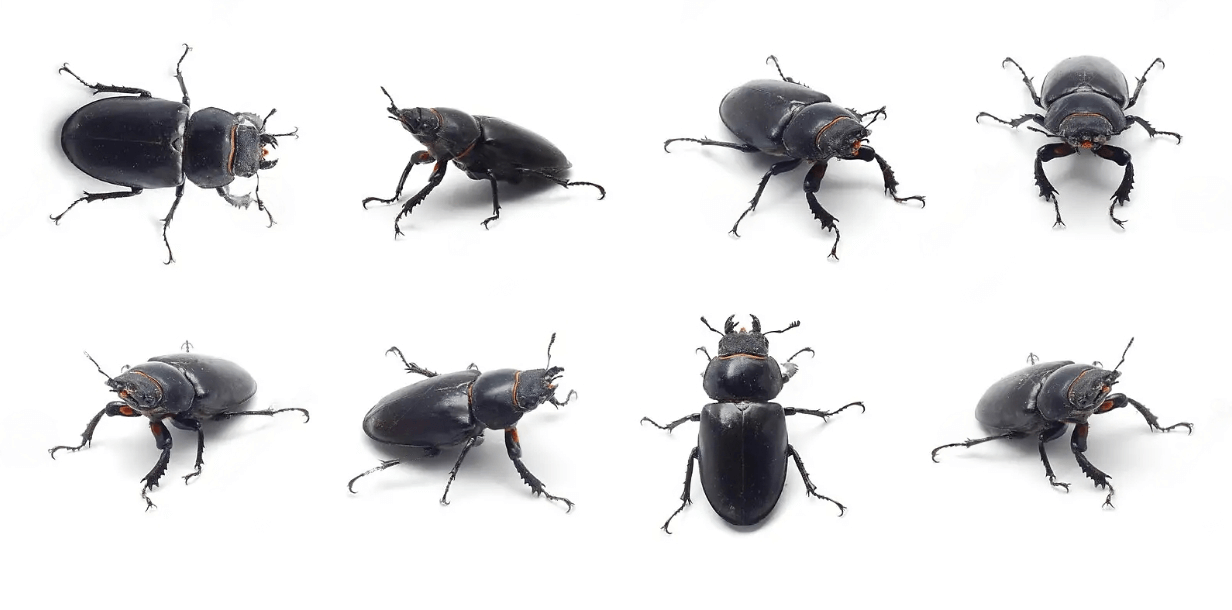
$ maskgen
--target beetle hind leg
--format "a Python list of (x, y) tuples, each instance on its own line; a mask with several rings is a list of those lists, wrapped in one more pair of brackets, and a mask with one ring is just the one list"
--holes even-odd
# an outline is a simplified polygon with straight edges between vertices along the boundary
[(666, 140), (663, 145), (665, 152), (670, 152), (668, 149), (669, 144), (679, 141), (684, 141), (697, 143), (704, 146), (715, 146), (729, 148), (741, 151), (747, 153), (756, 153), (761, 151), (759, 149), (749, 144), (718, 141), (704, 137), (699, 139), (695, 138), (674, 138)]
[(938, 463), (937, 454), (942, 449), (954, 447), (962, 447), (967, 448), (990, 441), (1002, 439), (1017, 439), (1024, 438), (1025, 434), (1021, 432), (1008, 432), (978, 439), (969, 439), (963, 442), (943, 445), (932, 450), (931, 458), (934, 463)]
[(1148, 67), (1144, 72), (1141, 78), (1137, 78), (1137, 84), (1134, 92), (1126, 104), (1126, 109), (1134, 106), (1145, 83), (1147, 75), (1156, 64), (1160, 65), (1161, 68), (1165, 68), (1166, 66), (1163, 60), (1157, 57)]
[(58, 71), (61, 73), (67, 73), (83, 85), (91, 89), (96, 93), (111, 93), (134, 94), (143, 97), (153, 97), (149, 91), (140, 88), (121, 86), (96, 84), (91, 84), (85, 81), (71, 70), (66, 62)]
[[(606, 189), (602, 186), (596, 183), (580, 181), (569, 181), (547, 172), (525, 168), (518, 168), (518, 171), (526, 175), (533, 175), (543, 178), (563, 187), (580, 186), (591, 186), (595, 188), (599, 191), (600, 195), (599, 199), (602, 200), (606, 198)], [(494, 195), (494, 205), (495, 203), (495, 193)]]
[(669, 528), (671, 520), (681, 512), (691, 503), (691, 486), (693, 475), (694, 462), (699, 459), (700, 449), (696, 446), (692, 449), (687, 462), (686, 473), (683, 490), (681, 497), (681, 504), (664, 523), (661, 527), (666, 533), (671, 534)]
[(233, 417), (258, 415), (256, 416), (273, 416), (280, 413), (294, 411), (299, 412), (304, 415), (306, 424), (310, 419), (310, 414), (306, 409), (300, 408), (283, 408), (279, 409), (270, 409), (251, 411), (235, 411), (225, 412), (214, 415), (212, 419), (216, 421), (228, 420)]
[[(381, 464), (358, 475), (353, 478), (348, 482), (347, 486), (350, 493), (355, 494), (353, 487), (354, 483), (363, 477), (386, 469), (404, 462), (404, 459), (395, 459), (393, 460), (383, 460)], [(435, 457), (440, 454), (440, 449), (435, 447), (424, 448), (424, 457)]]
[(800, 456), (790, 443), (787, 447), (787, 454), (792, 457), (803, 480), (808, 494), (814, 497), (826, 500), (837, 506), (840, 511), (840, 518), (845, 512), (846, 507), (842, 504), (835, 500), (819, 493), (816, 486), (812, 481), (804, 465)]
[(500, 215), (500, 209), (497, 178), (490, 173), (488, 173), (487, 177), (490, 182), (492, 193), (493, 215), (480, 222), (485, 229), (489, 229), (489, 223), (499, 219)]
[(83, 192), (83, 196), (74, 201), (60, 214), (49, 217), (54, 223), (58, 225), (61, 219), (72, 209), (79, 203), (85, 202), (132, 197), (142, 194), (143, 189), (139, 187), (132, 187), (130, 191), (120, 191), (101, 193), (95, 193)]
[(1007, 63), (1014, 65), (1019, 71), (1023, 78), (1023, 82), (1027, 86), (1034, 103), (1037, 106), (1043, 108), (1040, 98), (1034, 87), (1032, 78), (1027, 76), (1024, 69), (1014, 60), (1008, 56), (1002, 63), (1003, 69)]

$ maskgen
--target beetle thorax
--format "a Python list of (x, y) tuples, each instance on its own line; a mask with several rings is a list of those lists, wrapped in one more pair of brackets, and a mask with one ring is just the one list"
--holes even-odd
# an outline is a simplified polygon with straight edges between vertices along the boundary
[(116, 392), (122, 401), (135, 410), (145, 415), (155, 416), (175, 413), (186, 410), (191, 407), (195, 392), (191, 382), (185, 378), (182, 372), (167, 363), (153, 361), (143, 363), (108, 381), (108, 385)]
[(869, 132), (851, 113), (832, 103), (817, 103), (802, 108), (788, 123), (783, 132), (784, 147), (792, 157), (816, 161), (821, 161), (836, 157), (849, 158), (857, 153), (861, 141), (867, 138)]

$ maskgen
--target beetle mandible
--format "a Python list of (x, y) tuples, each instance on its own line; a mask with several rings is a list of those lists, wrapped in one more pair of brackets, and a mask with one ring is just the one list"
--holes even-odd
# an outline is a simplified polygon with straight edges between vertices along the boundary
[[(266, 213), (271, 228), (275, 221), (259, 195), (259, 171), (274, 167), (278, 161), (265, 159), (270, 147), (277, 147), (277, 137), (297, 136), (297, 130), (283, 134), (267, 133), (264, 127), (275, 110), (263, 117), (247, 112), (234, 113), (211, 107), (190, 114), (190, 100), (180, 66), (191, 48), (185, 44), (184, 52), (177, 63), (175, 76), (183, 96), (181, 102), (154, 98), (150, 92), (141, 88), (87, 83), (64, 64), (59, 70), (97, 93), (121, 93), (129, 96), (104, 98), (81, 107), (66, 120), (61, 133), (62, 149), (70, 161), (83, 172), (103, 182), (128, 187), (129, 191), (85, 193), (52, 219), (57, 224), (77, 203), (137, 196), (147, 189), (176, 187), (174, 202), (164, 219), (162, 235), (168, 252), (167, 265), (175, 260), (166, 235), (184, 191), (185, 178), (202, 188), (213, 188), (225, 201), (238, 208), (246, 208), (255, 201), (259, 210)], [(252, 194), (233, 195), (229, 187), (236, 177), (257, 177), (257, 184)]]
[(1057, 481), (1046, 452), (1045, 443), (1058, 438), (1064, 434), (1069, 424), (1076, 424), (1070, 439), (1071, 450), (1082, 472), (1094, 482), (1095, 487), (1108, 489), (1104, 506), (1111, 508), (1115, 491), (1107, 474), (1092, 465), (1085, 455), (1090, 418), (1131, 404), (1143, 416), (1151, 430), (1167, 432), (1183, 426), (1192, 434), (1193, 424), (1184, 422), (1165, 427), (1160, 425), (1157, 418), (1145, 405), (1121, 393), (1111, 393), (1121, 374), (1120, 368), (1133, 341), (1132, 337), (1117, 365), (1112, 371), (1104, 370), (1099, 363), (1089, 365), (1065, 361), (1039, 363), (1037, 355), (1031, 354), (1028, 359), (1030, 366), (999, 380), (988, 389), (977, 404), (975, 416), (983, 426), (1000, 432), (987, 437), (939, 446), (932, 451), (932, 460), (937, 463), (937, 453), (942, 449), (953, 447), (969, 447), (997, 439), (1020, 439), (1035, 435), (1038, 441), (1038, 450), (1050, 484), (1068, 491), (1070, 484)]
[[(365, 416), (363, 426), (365, 433), (377, 442), (423, 449), (425, 458), (440, 455), (442, 448), (461, 445), (461, 450), (439, 502), (446, 506), (448, 492), (468, 452), (482, 443), (485, 430), (503, 430), (507, 454), (522, 479), (531, 489), (533, 494), (564, 503), (569, 513), (574, 505), (569, 499), (548, 493), (543, 484), (523, 463), (517, 424), (524, 414), (547, 402), (559, 408), (578, 396), (572, 389), (562, 402), (554, 393), (564, 368), (551, 366), (551, 348), (557, 336), (553, 332), (548, 347), (548, 363), (544, 369), (523, 370), (505, 369), (482, 372), (472, 364), (467, 370), (441, 375), (407, 360), (396, 346), (386, 351), (400, 357), (407, 372), (421, 375), (427, 378), (392, 393), (380, 400)], [(354, 493), (353, 485), (360, 478), (401, 463), (406, 459), (383, 460), (380, 465), (352, 478), (348, 483), (348, 490)]]
[(103, 416), (147, 417), (161, 455), (153, 468), (142, 480), (141, 498), (146, 502), (146, 510), (155, 506), (146, 493), (156, 487), (166, 470), (171, 456), (172, 437), (163, 420), (180, 429), (196, 432), (198, 442), (194, 471), (183, 477), (186, 483), (202, 473), (204, 441), (203, 422), (227, 420), (233, 417), (253, 415), (271, 416), (282, 412), (297, 411), (303, 414), (307, 423), (310, 416), (307, 410), (300, 408), (269, 409), (252, 411), (244, 410), (256, 393), (256, 382), (248, 372), (234, 363), (224, 359), (190, 352), (192, 345), (184, 342), (185, 352), (150, 358), (147, 362), (128, 368), (118, 376), (112, 377), (86, 352), (86, 356), (107, 379), (107, 385), (122, 399), (109, 403), (91, 419), (82, 435), (82, 442), (76, 446), (59, 446), (49, 449), (52, 459), (58, 450), (78, 451), (91, 443), (96, 428)]
[(1036, 92), (1031, 79), (1016, 61), (1008, 57), (1002, 63), (1003, 68), (1009, 62), (1019, 70), (1036, 106), (1044, 110), (1045, 114), (1030, 113), (1009, 121), (981, 111), (976, 118), (986, 117), (1015, 128), (1028, 121), (1033, 121), (1044, 129), (1028, 126), (1032, 130), (1062, 141), (1039, 147), (1034, 165), (1034, 176), (1042, 198), (1053, 203), (1056, 217), (1053, 227), (1063, 226), (1055, 189), (1044, 173), (1043, 163), (1085, 150), (1125, 168), (1121, 183), (1110, 199), (1109, 216), (1122, 229), (1126, 221), (1117, 218), (1113, 212), (1117, 204), (1125, 206), (1135, 178), (1130, 152), (1107, 143), (1110, 138), (1121, 133), (1136, 123), (1142, 126), (1151, 138), (1161, 134), (1175, 137), (1178, 145), (1183, 137), (1175, 132), (1156, 130), (1143, 118), (1126, 113), (1136, 102), (1150, 70), (1157, 64), (1164, 68), (1164, 61), (1157, 57), (1138, 80), (1131, 96), (1125, 74), (1107, 59), (1093, 56), (1079, 56), (1065, 59), (1056, 65), (1045, 77), (1041, 87), (1042, 95)]
[(718, 355), (711, 358), (705, 347), (697, 348), (710, 360), (703, 375), (703, 387), (714, 403), (707, 404), (701, 411), (662, 426), (646, 416), (640, 420), (670, 432), (680, 425), (690, 421), (700, 423), (698, 443), (689, 455), (680, 506), (661, 527), (669, 533), (670, 521), (691, 502), (691, 487), (694, 461), (698, 461), (703, 489), (713, 509), (727, 522), (740, 526), (753, 525), (765, 519), (777, 503), (784, 487), (788, 457), (793, 458), (809, 495), (834, 503), (843, 515), (845, 505), (819, 494), (795, 448), (788, 441), (785, 416), (804, 414), (827, 418), (853, 406), (865, 409), (863, 402), (852, 402), (831, 412), (787, 407), (771, 402), (799, 369), (791, 359), (805, 352), (814, 353), (811, 348), (802, 348), (781, 366), (768, 352), (768, 336), (798, 327), (801, 322), (795, 321), (782, 330), (762, 332), (759, 318), (750, 314), (752, 330), (735, 329), (734, 315), (728, 318), (721, 332), (711, 326), (704, 316), (700, 320), (712, 331), (720, 335)]
[(401, 175), (394, 196), (390, 198), (368, 197), (361, 202), (364, 208), (374, 201), (392, 205), (399, 200), (413, 166), (435, 162), (428, 184), (405, 202), (395, 220), (395, 237), (403, 234), (399, 226), (400, 220), (412, 212), (442, 180), (450, 160), (471, 179), (490, 181), (494, 214), (480, 223), (485, 227), (501, 216), (497, 181), (515, 184), (530, 176), (542, 178), (564, 187), (583, 185), (595, 187), (600, 193), (600, 201), (606, 197), (606, 190), (597, 183), (564, 180), (560, 175), (573, 165), (558, 148), (545, 138), (527, 129), (495, 117), (468, 114), (462, 111), (445, 107), (400, 109), (385, 88), (380, 87), (391, 103), (387, 110), (391, 118), (397, 121), (427, 149), (413, 154)]
[[(888, 162), (865, 143), (872, 132), (867, 128), (878, 119), (886, 116), (885, 107), (862, 113), (832, 103), (830, 97), (784, 75), (774, 55), (766, 59), (774, 64), (782, 81), (767, 79), (751, 81), (730, 91), (720, 103), (720, 116), (724, 124), (743, 142), (735, 143), (717, 141), (706, 138), (675, 138), (664, 141), (665, 152), (671, 142), (685, 141), (734, 149), (747, 153), (763, 153), (788, 159), (773, 164), (762, 178), (748, 208), (739, 216), (729, 233), (738, 237), (738, 226), (745, 216), (756, 208), (770, 177), (795, 169), (805, 161), (812, 166), (804, 181), (804, 189), (809, 208), (825, 229), (834, 231), (835, 241), (829, 256), (838, 259), (836, 252), (840, 236), (836, 223), (838, 219), (822, 207), (815, 196), (825, 175), (829, 159), (876, 161), (882, 172), (885, 191), (898, 203), (917, 199), (923, 208), (926, 199), (922, 196), (898, 197), (898, 182)], [(868, 124), (861, 122), (871, 114)]]

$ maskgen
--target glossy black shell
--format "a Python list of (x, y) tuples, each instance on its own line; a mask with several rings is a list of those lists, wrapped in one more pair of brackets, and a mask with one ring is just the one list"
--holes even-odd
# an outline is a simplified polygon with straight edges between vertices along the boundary
[(100, 99), (81, 107), (65, 121), (61, 134), (61, 145), (68, 159), (81, 171), (99, 180), (116, 185), (139, 188), (164, 188), (178, 186), (183, 182), (182, 155), (185, 144), (184, 133), (190, 109), (182, 103), (154, 98), (129, 96)]
[[(240, 127), (238, 117), (232, 113), (216, 108), (207, 108), (195, 112), (187, 122), (183, 163), (184, 173), (190, 181), (202, 188), (216, 188), (228, 185), (235, 180), (235, 163), (251, 155), (237, 155), (237, 151), (259, 150), (261, 146), (258, 132), (251, 126)], [(257, 168), (251, 168), (250, 176)]]
[(474, 116), (480, 126), (482, 145), (474, 146), (472, 150), (460, 157), (454, 159), (454, 163), (474, 179), (486, 179), (489, 171), (500, 179), (513, 183), (521, 182), (522, 175), (513, 168), (534, 169), (554, 174), (568, 170), (572, 165), (561, 150), (545, 138), (536, 133), (505, 120), (488, 116)]
[[(173, 367), (196, 388), (205, 391), (191, 398), (191, 406), (187, 409), (175, 409), (187, 412), (194, 419), (205, 419), (222, 412), (239, 410), (255, 396), (257, 388), (256, 381), (247, 371), (231, 361), (206, 355), (190, 353), (178, 353), (150, 358), (149, 363), (164, 363)], [(156, 370), (148, 363), (143, 363), (130, 368), (125, 375), (149, 371), (150, 376), (157, 379), (166, 372)]]
[[(1051, 396), (1047, 390), (1057, 383), (1049, 384), (1050, 378), (1064, 368), (1075, 364), (1071, 361), (1056, 361), (1033, 365), (1005, 377), (993, 384), (985, 393), (977, 405), (975, 414), (978, 421), (986, 426), (997, 430), (1036, 433), (1042, 430), (1055, 420), (1046, 415), (1055, 416), (1068, 410), (1056, 407), (1056, 401), (1064, 402), (1064, 396)], [(1068, 386), (1068, 382), (1060, 385)]]
[(1052, 68), (1045, 77), (1041, 85), (1040, 98), (1046, 109), (1064, 96), (1077, 92), (1093, 92), (1108, 97), (1117, 103), (1118, 107), (1123, 108), (1128, 101), (1130, 94), (1128, 83), (1124, 73), (1107, 59), (1094, 56), (1079, 56), (1065, 59)]
[(721, 356), (711, 359), (703, 375), (703, 387), (709, 397), (716, 401), (754, 401), (761, 402), (773, 400), (783, 388), (782, 372), (776, 360), (770, 356), (758, 357), (742, 354), (738, 354), (726, 357)]
[(764, 519), (774, 508), (783, 490), (787, 469), (788, 437), (784, 410), (779, 404), (758, 402), (708, 403), (701, 412), (698, 448), (700, 475), (705, 494), (714, 510), (725, 520), (735, 525), (752, 525)]
[(807, 87), (779, 80), (763, 79), (749, 82), (730, 91), (723, 99), (720, 105), (720, 117), (729, 130), (741, 140), (766, 153), (779, 156), (788, 156), (783, 144), (783, 133), (788, 123), (804, 106), (831, 102), (830, 97)]
[(381, 399), (366, 415), (363, 422), (363, 428), (366, 434), (378, 442), (416, 447), (444, 447), (458, 444), (477, 434), (484, 427), (471, 417), (468, 392), (472, 383), (481, 375), (478, 371), (467, 370), (459, 372), (437, 375), (398, 390)]

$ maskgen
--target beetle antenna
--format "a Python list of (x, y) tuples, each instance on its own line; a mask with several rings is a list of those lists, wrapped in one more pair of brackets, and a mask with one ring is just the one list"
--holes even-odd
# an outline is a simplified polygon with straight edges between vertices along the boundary
[(551, 349), (556, 339), (556, 333), (554, 332), (551, 336), (547, 350), (547, 366), (544, 368), (550, 368), (551, 354)]
[(754, 333), (761, 333), (761, 325), (759, 320), (754, 314), (749, 314), (752, 321), (752, 328)]
[(88, 352), (83, 352), (86, 356), (96, 367), (99, 373), (103, 375), (107, 378), (109, 382), (114, 382), (113, 378), (102, 370), (101, 366), (98, 364), (96, 360), (92, 358)]
[(1134, 339), (1132, 336), (1129, 342), (1124, 350), (1120, 361), (1114, 369), (1114, 371), (1118, 370), (1120, 366), (1124, 363), (1126, 355), (1130, 347), (1132, 346)]
[(713, 332), (722, 336), (725, 334), (716, 329), (712, 326), (703, 315), (700, 319), (707, 328)]
[(781, 330), (771, 331), (762, 334), (766, 335), (777, 333), (783, 333), (796, 327), (800, 326), (801, 322), (797, 320), (792, 322), (785, 328)]
[(391, 103), (391, 104), (388, 110), (391, 114), (396, 114), (399, 108), (396, 103), (386, 89), (381, 85), (381, 90), (387, 97)]

